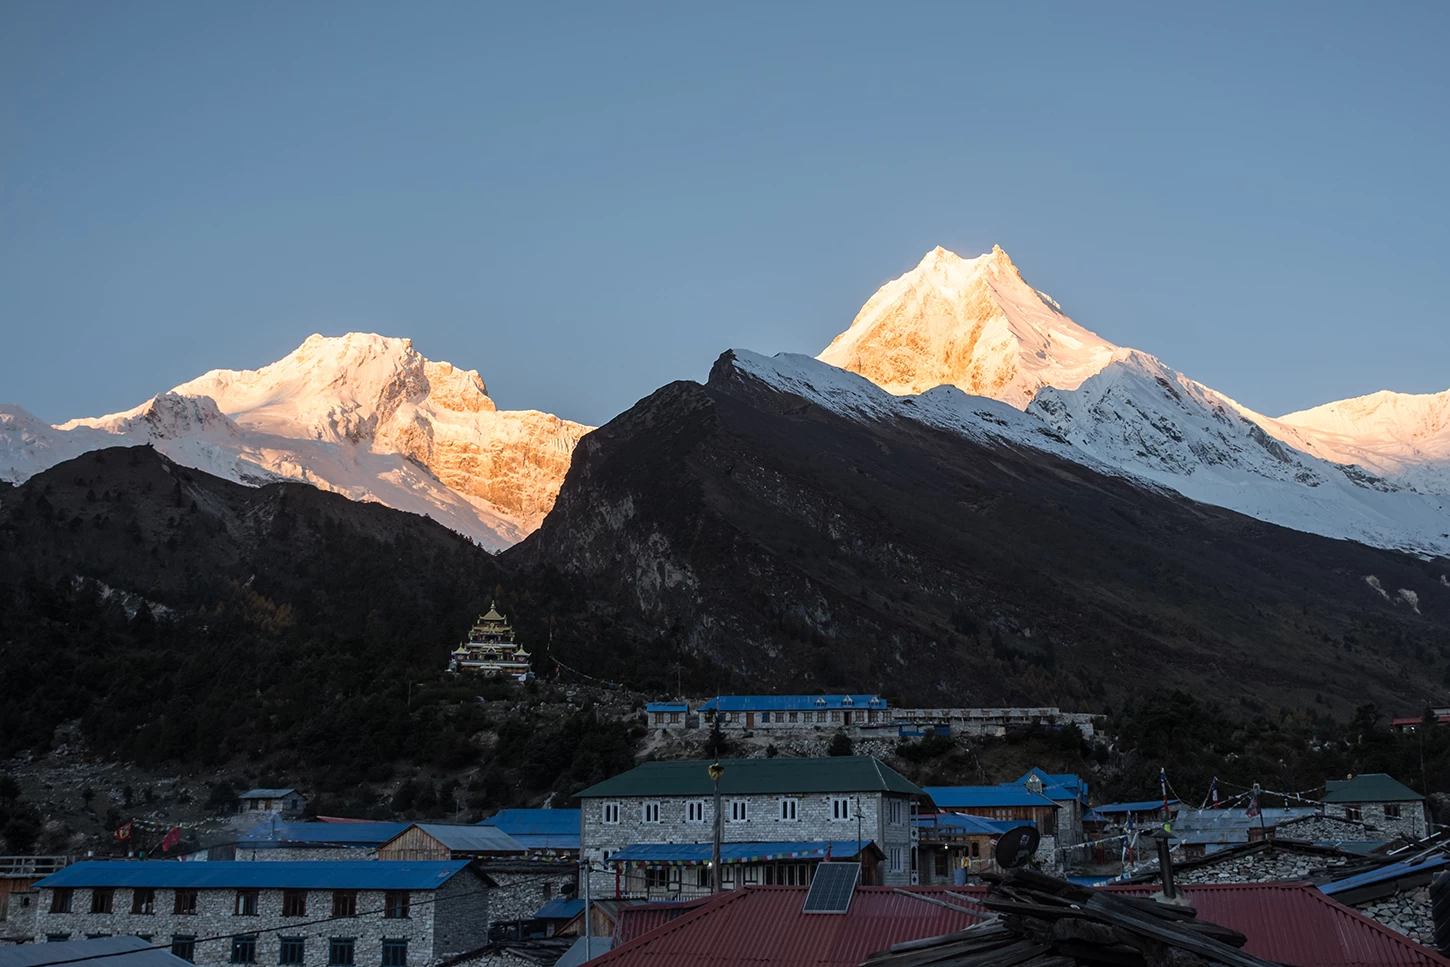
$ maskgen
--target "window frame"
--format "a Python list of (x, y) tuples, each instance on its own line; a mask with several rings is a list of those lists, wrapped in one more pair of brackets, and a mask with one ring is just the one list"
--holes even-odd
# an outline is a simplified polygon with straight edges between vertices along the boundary
[(733, 798), (729, 801), (730, 805), (727, 821), (732, 824), (749, 823), (749, 800), (742, 798)]
[(621, 807), (619, 801), (615, 800), (601, 802), (601, 824), (606, 825), (619, 825), (621, 820)]
[(197, 888), (178, 888), (174, 891), (173, 906), (173, 915), (184, 916), (197, 916), (199, 901), (199, 894)]
[(796, 797), (781, 797), (779, 801), (779, 816), (778, 818), (780, 822), (799, 822), (799, 799)]
[(260, 890), (252, 888), (238, 888), (235, 894), (233, 916), (239, 916), (254, 917), (259, 915), (260, 897)]
[[(686, 800), (686, 814), (685, 821), (689, 824), (703, 824), (706, 822), (705, 815), (705, 807), (706, 801), (703, 799)], [(698, 816), (691, 815), (698, 809)]]
[[(354, 967), (356, 959), (356, 937), (329, 937), (328, 967)], [(347, 960), (338, 959), (337, 953), (341, 950), (346, 950)]]
[(384, 905), (383, 918), (392, 920), (410, 919), (411, 895), (409, 891), (403, 890), (384, 891)]
[(348, 918), (357, 916), (357, 890), (333, 890), (332, 897), (332, 918)]
[[(404, 938), (392, 938), (384, 937), (381, 941), (380, 959), (381, 967), (407, 967), (407, 960), (408, 940)], [(401, 957), (390, 958), (389, 954), (401, 951)]]
[(155, 915), (155, 888), (145, 887), (134, 887), (132, 893), (131, 915)]
[(90, 914), (112, 914), (114, 910), (114, 887), (93, 887), (91, 891), (91, 897)]
[(257, 964), (256, 954), (257, 934), (252, 934), (234, 936), (229, 963), (237, 964)]
[(660, 801), (656, 800), (642, 801), (641, 808), (641, 822), (644, 824), (657, 825), (661, 823), (662, 810)]
[(182, 960), (195, 963), (195, 944), (197, 939), (195, 935), (173, 934), (171, 940), (170, 951), (172, 955)]
[[(305, 937), (294, 936), (292, 937), (279, 937), (278, 964), (284, 967), (295, 967), (305, 964)], [(287, 955), (289, 950), (295, 952), (296, 959), (289, 959)]]
[(73, 912), (74, 900), (74, 888), (68, 887), (57, 887), (52, 890), (51, 904), (48, 912), (52, 914), (68, 914)]
[(1385, 803), (1383, 807), (1385, 819), (1398, 819), (1402, 818), (1401, 804), (1397, 803)]
[(848, 822), (854, 819), (851, 796), (830, 796), (831, 813), (830, 822)]
[(285, 918), (296, 917), (305, 917), (307, 913), (307, 896), (309, 891), (302, 889), (283, 889), (282, 896), (281, 916)]

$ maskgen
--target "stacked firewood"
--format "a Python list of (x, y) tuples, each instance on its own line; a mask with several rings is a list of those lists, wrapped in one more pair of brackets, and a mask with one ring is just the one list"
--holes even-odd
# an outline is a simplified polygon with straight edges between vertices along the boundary
[(950, 935), (896, 944), (869, 957), (863, 967), (1134, 967), (1277, 967), (1240, 950), (1247, 938), (1237, 931), (1198, 919), (1193, 908), (1104, 892), (1029, 870), (1021, 869), (982, 877), (990, 884), (986, 898), (959, 897), (965, 903), (978, 903), (997, 917)]

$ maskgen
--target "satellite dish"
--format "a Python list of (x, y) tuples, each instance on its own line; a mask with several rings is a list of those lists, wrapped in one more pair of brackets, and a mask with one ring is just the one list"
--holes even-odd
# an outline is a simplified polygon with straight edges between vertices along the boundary
[(1023, 825), (1010, 829), (999, 838), (994, 853), (994, 857), (998, 866), (1004, 869), (1012, 869), (1025, 865), (1035, 853), (1040, 843), (1040, 834), (1036, 827)]

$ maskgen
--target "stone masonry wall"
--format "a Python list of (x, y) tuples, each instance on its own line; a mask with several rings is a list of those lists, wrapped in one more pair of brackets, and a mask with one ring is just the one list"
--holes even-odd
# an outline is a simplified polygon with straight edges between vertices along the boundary
[(499, 885), (488, 892), (488, 919), (490, 924), (528, 918), (548, 901), (572, 894), (578, 876), (571, 864), (555, 872), (507, 873), (488, 871), (488, 876)]
[[(1333, 803), (1325, 805), (1325, 815), (1349, 820), (1348, 809), (1358, 808), (1360, 821), (1389, 839), (1399, 836), (1415, 839), (1424, 838), (1427, 834), (1426, 810), (1423, 802), (1413, 801), (1401, 803), (1366, 803), (1357, 805)], [(1386, 806), (1399, 808), (1399, 817), (1386, 816)]]
[[(476, 949), (488, 943), (488, 932), (497, 891), (487, 888), (482, 880), (465, 870), (449, 879), (437, 890), (430, 911), (433, 923), (432, 959), (456, 956)], [(380, 960), (358, 961), (358, 967), (370, 967), (381, 962)]]
[[(201, 889), (195, 915), (174, 915), (174, 889), (155, 889), (155, 914), (132, 914), (132, 889), (115, 888), (112, 914), (90, 914), (91, 889), (76, 888), (72, 902), (73, 913), (52, 913), (53, 889), (40, 889), (39, 911), (34, 920), (34, 941), (43, 941), (51, 934), (67, 934), (69, 939), (83, 939), (90, 935), (140, 935), (159, 943), (170, 942), (177, 936), (198, 938), (257, 931), (256, 964), (277, 964), (280, 937), (305, 937), (304, 967), (325, 967), (328, 963), (330, 937), (355, 937), (354, 963), (360, 967), (381, 963), (381, 939), (407, 939), (409, 963), (421, 965), (434, 959), (434, 891), (413, 891), (410, 895), (410, 916), (404, 920), (383, 918), (383, 891), (358, 891), (357, 918), (303, 926), (304, 922), (332, 916), (332, 890), (309, 890), (305, 916), (282, 917), (282, 889), (260, 889), (256, 916), (235, 916), (236, 889)], [(219, 940), (195, 945), (195, 963), (207, 967), (231, 964), (231, 941)], [(449, 882), (468, 881), (475, 892), (482, 888), (474, 877), (456, 876)], [(482, 902), (475, 909), (475, 919), (482, 919)]]
[(1396, 895), (1367, 902), (1355, 907), (1359, 912), (1420, 943), (1433, 947), (1433, 932), (1432, 909), (1429, 896), (1429, 888), (1425, 886), (1409, 890)]
[(1345, 865), (1345, 858), (1310, 856), (1282, 850), (1270, 849), (1233, 859), (1197, 867), (1174, 870), (1175, 882), (1185, 884), (1238, 883), (1300, 881), (1308, 879), (1310, 870)]
[[(859, 828), (856, 814), (848, 821), (832, 820), (831, 794), (814, 793), (785, 797), (777, 795), (722, 796), (721, 807), (727, 821), (722, 824), (722, 842), (854, 841), (858, 834), (864, 842), (875, 842), (889, 858), (883, 865), (887, 885), (904, 885), (910, 883), (910, 844), (909, 799), (891, 796), (901, 802), (901, 823), (886, 822), (882, 793), (842, 793), (853, 800), (853, 810), (859, 809)], [(633, 797), (607, 801), (620, 804), (619, 824), (602, 823), (602, 809), (606, 800), (586, 799), (582, 804), (584, 854), (596, 871), (592, 874), (591, 889), (613, 892), (614, 873), (600, 873), (606, 852), (612, 854), (632, 844), (653, 843), (683, 844), (712, 842), (713, 797), (704, 797), (704, 822), (686, 822), (686, 803), (695, 797)], [(797, 821), (780, 820), (780, 799), (797, 799)], [(747, 800), (747, 821), (729, 822), (732, 800)], [(646, 802), (660, 803), (660, 823), (643, 823), (643, 809)], [(903, 849), (903, 870), (898, 873), (888, 872), (891, 847)]]
[(235, 857), (237, 861), (332, 861), (377, 860), (378, 848), (370, 847), (330, 847), (324, 848), (302, 847), (250, 848), (237, 847)]

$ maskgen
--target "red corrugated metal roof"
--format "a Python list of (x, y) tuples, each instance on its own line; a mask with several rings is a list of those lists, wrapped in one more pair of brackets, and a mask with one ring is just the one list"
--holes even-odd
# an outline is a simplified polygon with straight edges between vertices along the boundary
[(710, 897), (694, 901), (643, 903), (619, 908), (613, 940), (617, 947), (674, 920), (683, 914), (710, 902)]
[[(859, 887), (847, 915), (802, 915), (805, 887), (752, 887), (733, 891), (644, 932), (635, 929), (608, 954), (594, 962), (612, 967), (677, 967), (750, 963), (756, 967), (855, 967), (874, 952), (903, 941), (947, 934), (978, 922), (979, 918), (879, 887)], [(1246, 952), (1292, 967), (1450, 967), (1446, 959), (1338, 903), (1306, 883), (1187, 885), (1183, 890), (1201, 918), (1235, 929), (1247, 935)], [(958, 903), (985, 892), (980, 888), (916, 887), (909, 892)], [(625, 914), (643, 927), (646, 917), (667, 914), (656, 905), (652, 910), (634, 908)], [(1110, 891), (1150, 897), (1156, 887), (1110, 887)]]

